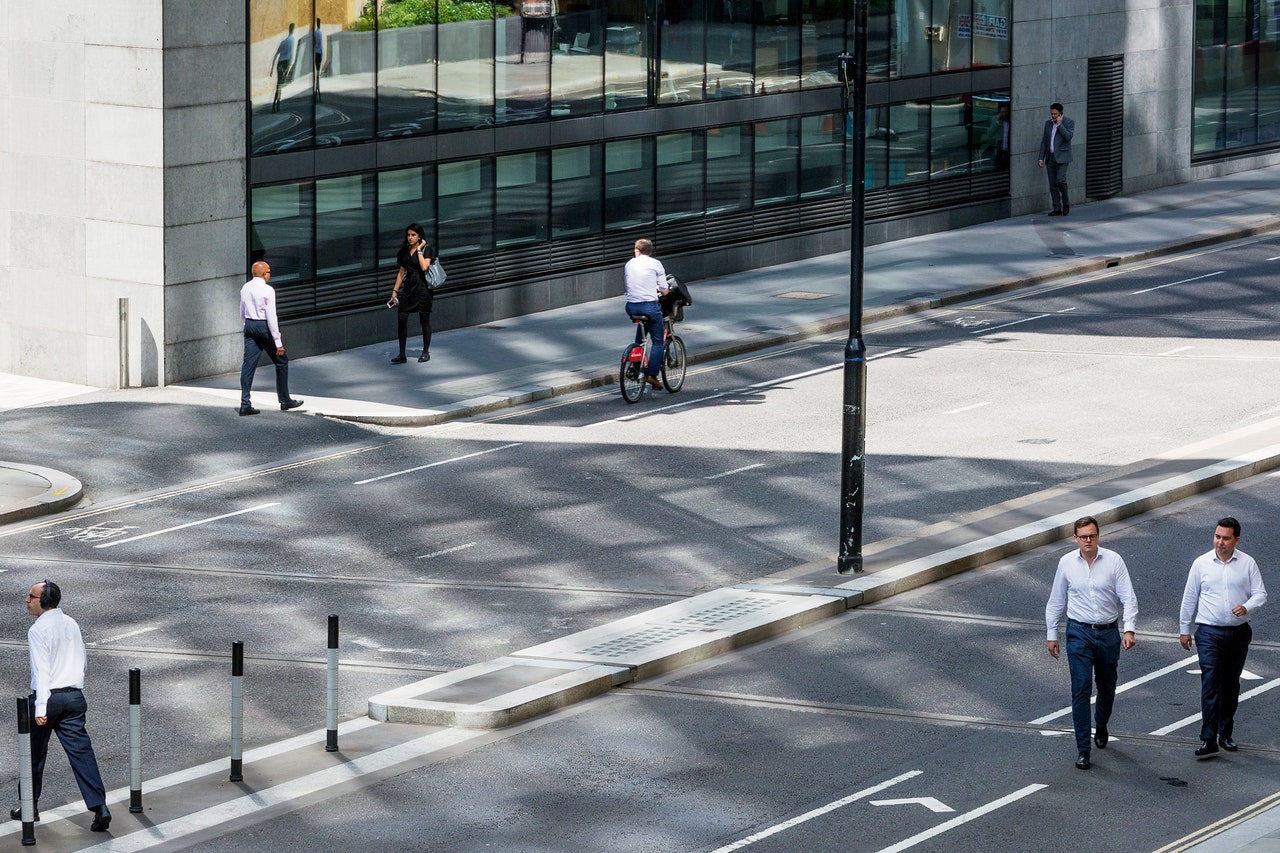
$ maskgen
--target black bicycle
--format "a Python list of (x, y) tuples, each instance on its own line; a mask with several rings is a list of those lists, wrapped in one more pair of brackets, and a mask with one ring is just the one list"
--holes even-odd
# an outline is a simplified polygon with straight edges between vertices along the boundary
[[(667, 275), (668, 292), (661, 300), (664, 317), (664, 357), (660, 372), (663, 386), (670, 393), (677, 393), (683, 385), (687, 370), (686, 349), (682, 338), (674, 333), (675, 324), (683, 320), (683, 308), (693, 302), (685, 285), (673, 276)], [(625, 350), (622, 356), (619, 375), (619, 385), (622, 397), (629, 404), (638, 402), (649, 386), (645, 376), (653, 343), (641, 317), (632, 317), (637, 326), (637, 340)]]

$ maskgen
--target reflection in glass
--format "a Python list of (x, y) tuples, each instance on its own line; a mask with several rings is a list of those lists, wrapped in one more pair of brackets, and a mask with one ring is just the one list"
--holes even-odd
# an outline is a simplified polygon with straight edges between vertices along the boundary
[[(890, 129), (890, 110), (888, 106), (867, 108), (865, 133), (866, 141), (864, 170), (865, 190), (885, 188), (888, 184), (888, 156), (890, 141), (893, 135)], [(851, 121), (851, 115), (846, 113), (846, 122)]]
[(929, 104), (925, 102), (908, 102), (889, 106), (889, 128), (888, 183), (891, 186), (928, 180), (929, 175)]
[(972, 62), (975, 67), (1002, 66), (1011, 64), (1011, 19), (1010, 0), (978, 0), (975, 4), (973, 19)]
[(971, 168), (974, 172), (1007, 171), (1009, 167), (1009, 154), (1011, 141), (1010, 105), (1008, 92), (995, 92), (973, 96), (972, 109), (972, 132), (971, 137), (974, 148)]
[(767, 121), (757, 122), (754, 126), (755, 181), (754, 194), (756, 204), (777, 204), (796, 200), (798, 193), (798, 120), (794, 118), (779, 118)]
[[(809, 88), (837, 84), (837, 57), (844, 50), (845, 0), (802, 0), (801, 51), (801, 74), (802, 86)], [(869, 33), (868, 40), (869, 67), (872, 39)]]
[(253, 188), (251, 192), (251, 261), (266, 259), (272, 268), (272, 284), (277, 285), (310, 280), (314, 277), (312, 259), (312, 186), (310, 182), (295, 183)]
[(254, 13), (250, 18), (248, 57), (249, 67), (248, 80), (251, 115), (251, 152), (255, 154), (311, 147), (314, 143), (312, 59), (301, 42), (310, 31), (312, 20), (312, 0), (283, 0), (268, 7), (254, 7)]
[(653, 142), (652, 138), (613, 141), (605, 144), (605, 227), (607, 231), (653, 224), (655, 218), (654, 197)]
[(969, 136), (968, 99), (959, 97), (934, 100), (931, 104), (930, 127), (930, 155), (931, 159), (930, 174), (931, 179), (968, 176), (970, 170), (971, 148)]
[(556, 0), (517, 0), (513, 6), (496, 4), (495, 35), (495, 121), (499, 124), (545, 119), (548, 115), (550, 99), (551, 44)]
[(547, 241), (548, 203), (548, 157), (545, 151), (499, 156), (496, 161), (495, 245), (500, 248)]
[(707, 0), (706, 63), (706, 98), (719, 99), (745, 96), (753, 93), (752, 24), (752, 0)]
[(800, 49), (800, 0), (753, 0), (755, 23), (755, 38), (754, 82), (756, 94), (766, 94), (793, 90), (799, 87)]
[(967, 68), (971, 65), (973, 37), (971, 6), (970, 0), (945, 0), (945, 2), (934, 2), (933, 22), (936, 33), (932, 38), (933, 48), (932, 71), (943, 71)]
[(847, 147), (839, 112), (800, 117), (801, 133), (801, 149), (800, 196), (804, 198), (838, 195), (844, 191), (845, 179), (844, 155)]
[(703, 138), (701, 133), (685, 132), (658, 136), (656, 142), (656, 185), (662, 188), (657, 200), (657, 222), (662, 223), (702, 215), (704, 209), (703, 192)]
[(572, 116), (602, 112), (604, 85), (603, 35), (604, 31), (603, 0), (557, 0), (558, 4), (553, 31), (554, 47), (551, 54), (551, 117)]
[(438, 237), (440, 244), (436, 249), (442, 253), (465, 253), (491, 251), (493, 243), (492, 227), (493, 219), (493, 160), (486, 158), (458, 162), (442, 163), (437, 166), (438, 186)]
[(315, 187), (316, 273), (319, 277), (362, 272), (375, 268), (377, 254), (374, 236), (374, 179), (372, 175), (355, 175), (316, 180)]
[(606, 5), (606, 24), (604, 36), (605, 79), (605, 111), (646, 107), (650, 104), (649, 65), (652, 37), (647, 0), (624, 0)]
[(594, 144), (554, 149), (552, 153), (551, 184), (551, 236), (553, 240), (601, 233), (602, 208), (601, 203), (602, 178), (601, 169), (601, 145)]
[(707, 213), (712, 214), (747, 209), (751, 206), (752, 186), (744, 177), (752, 174), (750, 139), (743, 126), (721, 126), (709, 128), (705, 135), (706, 155), (706, 191)]
[(658, 102), (662, 104), (697, 102), (703, 99), (706, 56), (705, 45), (705, 18), (706, 0), (662, 0), (664, 23), (658, 30), (660, 63), (659, 70)]
[(437, 49), (438, 87), (437, 119), (440, 130), (489, 126), (493, 122), (494, 63), (495, 30), (491, 3), (470, 0), (437, 0), (441, 7)]
[(379, 266), (386, 267), (395, 265), (399, 247), (403, 241), (406, 226), (413, 223), (422, 225), (431, 244), (437, 245), (435, 218), (435, 170), (429, 167), (419, 166), (410, 168), (384, 171), (378, 174), (378, 244)]
[(360, 29), (362, 19), (352, 13), (353, 0), (315, 0), (315, 16), (312, 27), (299, 44), (300, 60), (310, 65), (316, 129), (317, 146), (346, 144), (371, 140), (374, 134), (376, 80), (375, 71), (375, 32)]
[(385, 0), (379, 0), (377, 19), (371, 14), (372, 6), (367, 4), (358, 26), (372, 28), (377, 25), (378, 61), (378, 135), (382, 137), (413, 135), (434, 130), (436, 109), (436, 7), (434, 1), (410, 4)]
[[(880, 80), (900, 76), (897, 51), (900, 41), (897, 34), (898, 21), (900, 17), (895, 11), (897, 1), (872, 4), (868, 11), (868, 37), (867, 56), (869, 80)], [(848, 3), (847, 32), (846, 43), (851, 53), (854, 34), (854, 24), (852, 10), (852, 0)]]

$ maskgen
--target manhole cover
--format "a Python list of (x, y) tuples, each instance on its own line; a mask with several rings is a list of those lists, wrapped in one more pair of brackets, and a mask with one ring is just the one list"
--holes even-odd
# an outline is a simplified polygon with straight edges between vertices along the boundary
[(807, 300), (816, 300), (830, 297), (834, 294), (804, 291), (790, 291), (774, 295), (777, 298), (781, 298)]

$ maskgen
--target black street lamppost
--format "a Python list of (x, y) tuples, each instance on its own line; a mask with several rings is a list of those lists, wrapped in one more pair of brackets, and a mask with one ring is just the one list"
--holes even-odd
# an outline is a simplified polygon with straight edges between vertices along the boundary
[(865, 191), (867, 11), (867, 0), (854, 0), (854, 54), (842, 53), (838, 58), (846, 120), (852, 130), (851, 181), (850, 320), (849, 335), (844, 351), (840, 515), (840, 538), (837, 568), (840, 574), (863, 572), (862, 542), (865, 483), (865, 449), (866, 347), (862, 336)]

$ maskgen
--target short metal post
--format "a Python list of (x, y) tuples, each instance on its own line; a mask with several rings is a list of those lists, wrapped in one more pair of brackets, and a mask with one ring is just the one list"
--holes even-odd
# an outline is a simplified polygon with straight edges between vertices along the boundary
[(118, 388), (123, 389), (128, 388), (130, 383), (129, 364), (129, 346), (128, 333), (129, 311), (129, 299), (121, 296), (118, 300), (118, 319), (119, 371)]
[(32, 788), (33, 782), (31, 759), (30, 720), (31, 707), (28, 697), (20, 695), (17, 700), (19, 776), (19, 788), (22, 825), (22, 837), (21, 842), (23, 846), (33, 846), (36, 842), (34, 831), (35, 815), (35, 805)]
[(338, 653), (339, 615), (331, 614), (328, 619), (327, 680), (326, 731), (326, 751), (338, 751)]
[(237, 640), (233, 643), (232, 662), (231, 721), (231, 740), (230, 781), (234, 782), (243, 781), (242, 766), (243, 682), (243, 642)]
[(141, 738), (141, 700), (140, 669), (132, 667), (129, 671), (129, 714), (130, 748), (129, 768), (130, 784), (130, 802), (129, 811), (134, 814), (143, 812), (142, 799)]

